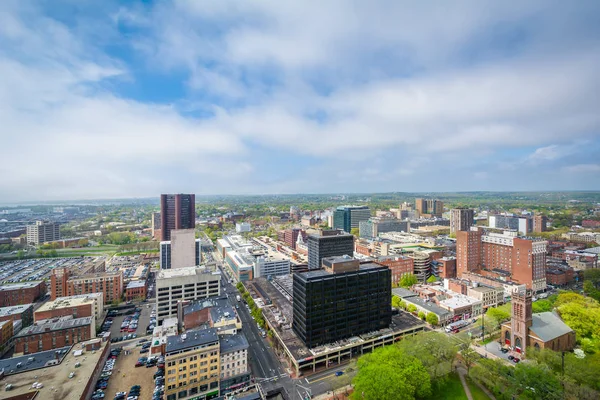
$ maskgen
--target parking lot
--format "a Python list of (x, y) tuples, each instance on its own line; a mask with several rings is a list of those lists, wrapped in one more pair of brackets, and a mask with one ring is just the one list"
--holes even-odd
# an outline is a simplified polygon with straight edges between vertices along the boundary
[[(146, 330), (150, 322), (150, 315), (152, 310), (155, 305), (153, 302), (139, 303), (133, 303), (140, 311), (137, 328), (134, 332), (121, 332), (121, 327), (123, 322), (129, 315), (121, 315), (113, 317), (113, 322), (110, 328), (111, 336), (113, 338), (117, 338), (129, 335), (130, 334), (135, 334), (139, 338), (147, 335)], [(125, 310), (120, 310), (121, 313), (125, 312), (129, 312), (132, 319), (136, 308), (130, 308), (131, 311)]]
[[(111, 377), (108, 382), (108, 386), (104, 391), (105, 395), (105, 399), (112, 400), (118, 392), (128, 392), (133, 385), (141, 385), (139, 400), (151, 400), (154, 386), (153, 374), (157, 371), (157, 367), (146, 368), (145, 366), (135, 367), (136, 362), (140, 356), (140, 347), (136, 345), (138, 341), (136, 340), (125, 346), (124, 345), (123, 350), (117, 359)], [(120, 347), (118, 344), (113, 344), (111, 348)]]
[(76, 271), (84, 269), (92, 263), (104, 259), (97, 257), (78, 257), (76, 258), (59, 258), (41, 259), (19, 260), (0, 262), (0, 282), (5, 284), (26, 281), (31, 281), (44, 279), (49, 277), (53, 269), (59, 267), (67, 267)]

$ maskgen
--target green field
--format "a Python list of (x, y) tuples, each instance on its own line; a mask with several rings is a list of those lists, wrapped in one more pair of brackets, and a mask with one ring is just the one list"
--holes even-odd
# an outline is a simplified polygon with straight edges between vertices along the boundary
[(433, 394), (426, 399), (428, 400), (435, 400), (439, 399), (452, 400), (466, 400), (467, 398), (463, 388), (459, 377), (457, 373), (450, 373), (444, 385), (439, 386), (432, 384)]
[(107, 254), (112, 255), (118, 251), (119, 246), (113, 245), (103, 245), (103, 246), (80, 248), (73, 248), (57, 249), (56, 251), (59, 256), (66, 256), (89, 255), (98, 255)]
[(466, 377), (466, 381), (471, 393), (474, 400), (490, 400), (490, 399), (487, 394), (468, 377)]

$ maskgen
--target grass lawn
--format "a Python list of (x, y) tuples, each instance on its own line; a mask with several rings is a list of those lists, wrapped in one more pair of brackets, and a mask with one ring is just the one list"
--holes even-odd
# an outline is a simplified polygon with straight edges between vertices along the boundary
[(485, 392), (476, 385), (470, 378), (466, 377), (466, 381), (471, 393), (474, 400), (490, 400), (490, 399)]
[(148, 254), (155, 253), (159, 253), (159, 250), (155, 249), (157, 250), (146, 250), (134, 251), (130, 251), (117, 253), (114, 255), (120, 256), (131, 255)]
[(448, 377), (446, 383), (442, 386), (437, 386), (434, 384), (432, 384), (433, 391), (432, 395), (427, 398), (427, 400), (435, 400), (439, 399), (452, 400), (466, 400), (467, 398), (463, 388), (459, 377), (457, 373), (451, 373)]

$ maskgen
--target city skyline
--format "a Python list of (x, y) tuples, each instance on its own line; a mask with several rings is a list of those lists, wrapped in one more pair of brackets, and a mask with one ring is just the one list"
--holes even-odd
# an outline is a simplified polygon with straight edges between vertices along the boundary
[(421, 4), (382, 1), (359, 4), (332, 1), (291, 4), (272, 1), (240, 4), (236, 2), (136, 2), (108, 1), (96, 3), (5, 1), (0, 6), (0, 71), (4, 78), (0, 84), (3, 128), (0, 135), (5, 150), (0, 168), (0, 201), (4, 203), (45, 200), (151, 197), (157, 193), (236, 194), (346, 193), (447, 191), (600, 190), (600, 125), (597, 71), (600, 67), (600, 29), (593, 17), (600, 11), (600, 3), (588, 1), (547, 5), (544, 1), (494, 3), (470, 1), (433, 7)]

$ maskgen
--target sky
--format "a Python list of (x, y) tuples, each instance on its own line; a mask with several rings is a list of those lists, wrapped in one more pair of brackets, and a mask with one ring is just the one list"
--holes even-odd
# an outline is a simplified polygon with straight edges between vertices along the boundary
[(173, 192), (208, 194), (341, 193), (445, 191), (600, 190), (600, 1), (494, 1), (306, 0), (300, 1), (260, 0), (171, 1), (1, 0), (0, 9), (0, 202), (146, 197)]

